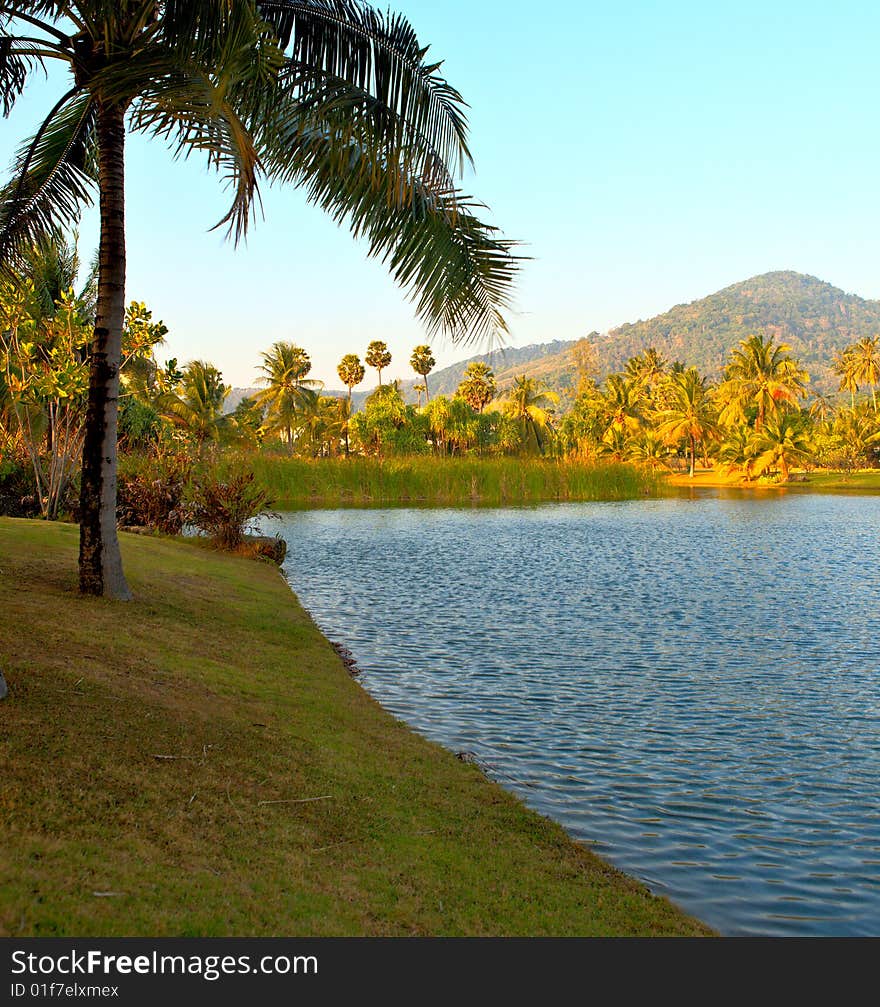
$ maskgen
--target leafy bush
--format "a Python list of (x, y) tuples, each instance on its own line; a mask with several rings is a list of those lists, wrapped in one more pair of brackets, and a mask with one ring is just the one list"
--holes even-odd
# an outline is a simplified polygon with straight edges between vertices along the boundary
[(190, 518), (192, 524), (214, 540), (217, 545), (225, 549), (235, 549), (241, 545), (250, 521), (266, 512), (271, 502), (267, 492), (255, 483), (254, 473), (250, 471), (233, 473), (228, 475), (207, 471), (192, 486), (189, 494)]
[(34, 490), (34, 478), (32, 469), (23, 465), (15, 459), (0, 457), (0, 515), (16, 517), (32, 517), (38, 514), (40, 509)]
[(120, 525), (144, 526), (164, 534), (178, 535), (189, 520), (189, 514), (186, 495), (190, 464), (184, 456), (172, 456), (167, 458), (144, 460), (136, 470), (120, 473), (118, 490), (117, 519)]

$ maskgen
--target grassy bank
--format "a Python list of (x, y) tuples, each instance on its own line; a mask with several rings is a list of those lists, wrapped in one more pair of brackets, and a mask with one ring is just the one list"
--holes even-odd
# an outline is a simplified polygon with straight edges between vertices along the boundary
[(667, 486), (694, 487), (813, 492), (827, 492), (880, 493), (880, 470), (865, 470), (849, 473), (830, 471), (795, 472), (791, 480), (784, 484), (771, 479), (745, 480), (741, 473), (725, 473), (715, 469), (697, 470), (693, 479), (685, 474), (675, 474), (667, 477)]
[(657, 494), (661, 478), (632, 466), (617, 464), (558, 463), (551, 460), (507, 458), (451, 458), (415, 457), (381, 460), (373, 458), (328, 459), (306, 460), (258, 454), (251, 462), (260, 483), (267, 488), (279, 507), (424, 503), (436, 505), (512, 504), (548, 501), (619, 500)]
[(353, 681), (272, 565), (216, 554), (197, 544), (123, 535), (123, 553), (137, 601), (128, 607), (80, 597), (75, 592), (76, 527), (0, 519), (0, 661), (11, 690), (0, 710), (0, 935), (513, 934), (700, 934), (706, 929), (568, 839), (561, 828), (525, 808), (471, 765), (417, 736), (381, 708)]

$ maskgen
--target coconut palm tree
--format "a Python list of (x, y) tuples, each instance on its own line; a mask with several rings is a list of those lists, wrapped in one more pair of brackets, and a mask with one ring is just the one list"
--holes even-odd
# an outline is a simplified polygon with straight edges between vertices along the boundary
[(311, 361), (307, 351), (292, 343), (280, 341), (273, 344), (269, 350), (261, 354), (263, 362), (260, 368), (262, 374), (258, 381), (266, 386), (254, 398), (265, 410), (265, 424), (267, 429), (281, 431), (290, 452), (293, 453), (293, 429), (297, 423), (297, 416), (311, 401), (314, 391), (322, 386), (320, 382), (308, 380), (306, 376), (311, 369)]
[(219, 442), (229, 426), (228, 419), (223, 412), (223, 405), (232, 388), (223, 382), (221, 372), (211, 364), (196, 359), (185, 366), (178, 392), (160, 395), (156, 403), (160, 414), (192, 437), (201, 455), (207, 442)]
[(768, 416), (777, 414), (782, 407), (796, 405), (799, 398), (805, 394), (805, 386), (810, 377), (789, 354), (790, 347), (785, 344), (775, 344), (772, 338), (766, 340), (759, 334), (739, 342), (739, 347), (733, 350), (718, 392), (722, 408), (720, 414), (721, 422), (728, 425), (744, 421), (749, 408), (756, 408), (755, 429), (760, 429)]
[(462, 380), (456, 392), (469, 403), (473, 409), (481, 413), (492, 400), (495, 394), (497, 386), (494, 373), (490, 366), (484, 361), (473, 361), (466, 366)]
[(759, 430), (754, 432), (755, 456), (751, 466), (755, 474), (759, 475), (770, 470), (778, 470), (781, 482), (788, 481), (791, 466), (809, 458), (813, 450), (808, 428), (801, 411), (788, 411), (769, 417), (765, 424)]
[(430, 395), (428, 389), (427, 377), (436, 364), (436, 361), (431, 352), (430, 346), (424, 344), (415, 347), (410, 359), (410, 363), (414, 371), (423, 378), (426, 399), (426, 403), (430, 401)]
[(641, 354), (631, 358), (626, 364), (625, 373), (627, 378), (635, 381), (646, 387), (649, 391), (653, 391), (666, 375), (668, 368), (668, 361), (653, 347), (649, 347)]
[(506, 332), (503, 314), (517, 263), (510, 244), (478, 219), (479, 205), (461, 194), (455, 183), (469, 157), (462, 97), (443, 79), (404, 17), (380, 13), (358, 0), (5, 0), (0, 6), (0, 108), (8, 115), (33, 73), (58, 60), (70, 69), (69, 85), (19, 155), (11, 182), (0, 191), (0, 268), (13, 275), (25, 249), (54, 228), (72, 225), (97, 188), (100, 202), (99, 277), (81, 483), (80, 590), (128, 600), (116, 533), (116, 449), (119, 370), (125, 302), (125, 139), (130, 130), (167, 142), (176, 155), (199, 154), (226, 179), (233, 201), (221, 222), (237, 242), (246, 232), (262, 179), (305, 187), (309, 199), (367, 240), (368, 252), (386, 262), (396, 280), (409, 291), (429, 332), (443, 332), (455, 339), (489, 338)]
[(696, 368), (691, 367), (670, 377), (667, 387), (668, 406), (657, 414), (656, 434), (670, 444), (677, 444), (684, 440), (687, 444), (689, 457), (689, 474), (692, 479), (695, 473), (696, 445), (718, 435), (719, 429), (714, 405), (710, 396), (708, 379), (701, 376)]
[(388, 367), (392, 361), (392, 357), (390, 352), (387, 347), (386, 343), (380, 340), (373, 340), (369, 345), (365, 357), (366, 364), (378, 371), (379, 387), (382, 387), (382, 370)]
[(519, 422), (524, 433), (523, 441), (527, 444), (529, 431), (533, 435), (538, 452), (543, 454), (545, 445), (541, 432), (546, 431), (550, 424), (553, 408), (559, 401), (558, 395), (538, 380), (523, 375), (516, 378), (504, 405), (504, 411), (511, 417)]
[(606, 428), (613, 428), (631, 434), (640, 429), (642, 417), (642, 401), (643, 385), (638, 381), (614, 374), (607, 378), (602, 396), (602, 410)]
[(839, 390), (850, 392), (851, 400), (851, 410), (855, 410), (855, 397), (859, 390), (858, 375), (858, 363), (851, 347), (847, 347), (840, 353), (836, 355), (832, 368), (834, 374), (840, 378)]
[(870, 386), (874, 411), (878, 413), (878, 404), (876, 392), (876, 388), (880, 380), (880, 337), (864, 337), (850, 348), (854, 377), (857, 382)]
[(350, 454), (349, 433), (349, 421), (352, 410), (352, 389), (363, 381), (365, 376), (365, 368), (356, 354), (346, 354), (339, 363), (337, 370), (340, 379), (348, 389), (348, 406), (345, 430), (345, 451), (347, 458)]

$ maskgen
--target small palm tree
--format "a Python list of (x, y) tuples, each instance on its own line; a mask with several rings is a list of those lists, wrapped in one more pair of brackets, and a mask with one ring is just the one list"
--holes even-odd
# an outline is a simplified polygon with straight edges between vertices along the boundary
[(791, 466), (804, 461), (811, 456), (812, 446), (808, 426), (801, 411), (791, 411), (770, 417), (760, 430), (754, 433), (755, 457), (753, 463), (753, 471), (758, 475), (771, 470), (778, 470), (781, 482), (788, 482)]
[(694, 477), (695, 469), (696, 445), (718, 435), (719, 429), (714, 406), (709, 391), (708, 379), (701, 376), (693, 366), (682, 373), (673, 375), (668, 383), (668, 407), (657, 414), (656, 433), (668, 443), (677, 444), (684, 440), (688, 447), (690, 478)]
[(426, 401), (430, 401), (430, 396), (428, 388), (427, 376), (436, 365), (436, 361), (432, 355), (430, 347), (424, 343), (415, 347), (411, 356), (410, 363), (414, 371), (423, 378)]
[(392, 361), (392, 357), (390, 352), (387, 347), (386, 343), (380, 340), (374, 340), (369, 344), (365, 358), (366, 364), (378, 371), (379, 386), (382, 387), (382, 370), (388, 367)]
[(17, 160), (11, 182), (0, 190), (0, 270), (15, 276), (26, 249), (56, 228), (72, 225), (97, 188), (100, 200), (99, 274), (80, 493), (80, 591), (122, 599), (132, 597), (122, 571), (115, 521), (119, 371), (125, 304), (125, 140), (131, 130), (168, 144), (177, 155), (202, 155), (229, 183), (233, 202), (221, 222), (237, 242), (247, 231), (261, 179), (304, 187), (310, 200), (366, 239), (369, 253), (387, 263), (395, 279), (411, 293), (430, 333), (441, 331), (456, 339), (494, 338), (507, 330), (503, 317), (516, 267), (512, 246), (476, 216), (480, 207), (457, 189), (456, 182), (469, 159), (462, 97), (443, 79), (405, 17), (380, 13), (359, 0), (119, 0), (5, 0), (0, 7), (0, 107), (7, 116), (34, 73), (57, 61), (71, 71), (67, 86)]
[(457, 394), (466, 400), (477, 412), (482, 413), (495, 396), (497, 385), (494, 373), (490, 366), (484, 361), (473, 361), (465, 367), (463, 379), (457, 390)]

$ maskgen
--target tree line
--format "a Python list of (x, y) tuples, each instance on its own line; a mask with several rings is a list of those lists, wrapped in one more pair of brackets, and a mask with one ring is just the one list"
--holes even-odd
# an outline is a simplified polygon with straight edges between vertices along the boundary
[[(575, 344), (570, 359), (578, 387), (563, 399), (534, 378), (523, 375), (501, 390), (489, 363), (470, 362), (454, 395), (430, 395), (430, 377), (436, 362), (428, 343), (414, 347), (409, 362), (416, 377), (417, 404), (407, 403), (398, 383), (382, 380), (393, 359), (384, 341), (372, 340), (362, 359), (352, 352), (342, 356), (337, 371), (348, 395), (325, 395), (322, 383), (310, 377), (312, 364), (306, 348), (280, 340), (261, 354), (259, 391), (226, 410), (230, 387), (211, 362), (156, 359), (168, 330), (142, 302), (133, 301), (125, 311), (120, 379), (119, 446), (122, 453), (200, 458), (231, 450), (262, 451), (313, 458), (355, 454), (382, 457), (411, 454), (458, 455), (519, 455), (623, 461), (656, 468), (718, 466), (750, 478), (769, 476), (786, 481), (797, 466), (849, 469), (877, 465), (880, 448), (880, 338), (865, 336), (838, 355), (839, 397), (809, 393), (810, 377), (786, 346), (758, 333), (738, 342), (717, 382), (649, 348), (628, 360), (625, 369), (598, 382), (589, 343)], [(80, 266), (75, 247), (55, 238), (32, 247), (25, 281), (0, 286), (0, 465), (28, 467), (41, 513), (52, 518), (67, 504), (76, 479), (87, 414), (89, 345), (96, 293), (94, 268), (77, 292), (74, 286)], [(367, 367), (376, 371), (378, 383), (359, 412), (352, 412), (352, 391), (366, 379)]]

